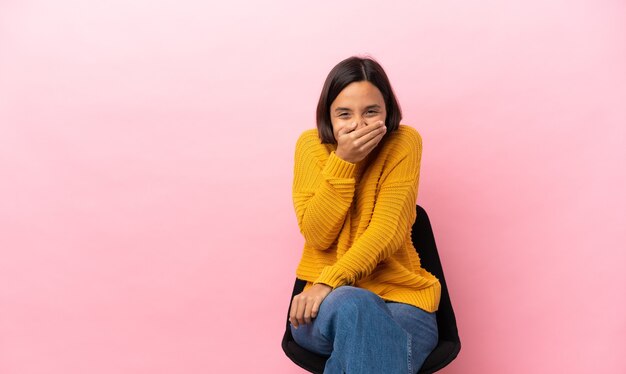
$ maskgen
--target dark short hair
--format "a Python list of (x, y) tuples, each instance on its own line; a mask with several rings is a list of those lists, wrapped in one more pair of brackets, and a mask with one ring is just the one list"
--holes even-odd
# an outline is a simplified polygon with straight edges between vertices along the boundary
[(332, 103), (343, 89), (353, 82), (368, 81), (378, 88), (383, 96), (386, 108), (386, 118), (385, 123), (387, 130), (386, 137), (392, 132), (398, 129), (402, 116), (401, 109), (398, 103), (388, 78), (385, 72), (380, 64), (370, 57), (364, 57), (352, 56), (338, 63), (329, 73), (324, 83), (317, 107), (316, 115), (316, 119), (319, 137), (324, 144), (336, 144), (336, 140), (334, 136), (330, 114), (330, 107)]

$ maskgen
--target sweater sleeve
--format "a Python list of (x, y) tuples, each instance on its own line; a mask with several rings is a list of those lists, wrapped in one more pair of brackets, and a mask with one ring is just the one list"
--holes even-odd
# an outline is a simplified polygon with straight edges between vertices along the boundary
[[(296, 145), (293, 187), (293, 202), (300, 231), (304, 237), (307, 244), (318, 250), (326, 250), (331, 246), (338, 236), (354, 197), (356, 164), (345, 161), (336, 155), (333, 150), (328, 156), (326, 149), (321, 146), (317, 137), (304, 134), (299, 137)], [(326, 158), (325, 163), (322, 158)]]
[(356, 240), (348, 251), (332, 265), (324, 267), (321, 273), (314, 283), (322, 283), (335, 288), (342, 285), (351, 284), (370, 274), (379, 263), (389, 257), (402, 246), (416, 218), (416, 205), (422, 146), (421, 136), (416, 132), (410, 132), (409, 140), (403, 144), (398, 144), (399, 161), (394, 162), (392, 168), (381, 183), (380, 191), (376, 200), (371, 220), (367, 228), (360, 237)]

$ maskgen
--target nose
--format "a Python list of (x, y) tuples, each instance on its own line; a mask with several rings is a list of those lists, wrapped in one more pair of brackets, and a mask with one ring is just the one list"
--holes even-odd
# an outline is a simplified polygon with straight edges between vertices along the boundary
[(364, 117), (360, 116), (355, 116), (357, 117), (353, 120), (357, 123), (357, 128), (360, 128), (368, 124), (366, 122)]

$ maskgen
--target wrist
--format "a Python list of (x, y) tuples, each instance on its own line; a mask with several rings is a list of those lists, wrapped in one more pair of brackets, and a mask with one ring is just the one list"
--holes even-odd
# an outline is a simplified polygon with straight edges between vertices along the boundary
[(335, 151), (336, 156), (343, 160), (343, 161), (351, 163), (356, 163), (352, 160), (351, 160), (340, 151), (338, 150)]
[(315, 283), (315, 286), (320, 286), (322, 288), (326, 288), (332, 290), (333, 288), (333, 287), (324, 283)]

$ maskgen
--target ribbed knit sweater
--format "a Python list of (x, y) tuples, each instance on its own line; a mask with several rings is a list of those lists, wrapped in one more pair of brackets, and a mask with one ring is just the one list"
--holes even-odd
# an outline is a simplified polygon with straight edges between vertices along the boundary
[(363, 160), (357, 163), (347, 162), (336, 155), (337, 144), (322, 144), (316, 129), (305, 130), (296, 141), (293, 187), (293, 201), (299, 228), (305, 240), (303, 253), (296, 271), (296, 277), (307, 281), (304, 291), (318, 282), (335, 288), (346, 284), (370, 290), (385, 300), (407, 303), (430, 312), (436, 311), (439, 305), (441, 290), (440, 282), (435, 276), (421, 267), (421, 263), (411, 238), (411, 230), (416, 218), (416, 206), (422, 147), (422, 139), (417, 130), (401, 123), (399, 129), (388, 133), (372, 152)]

